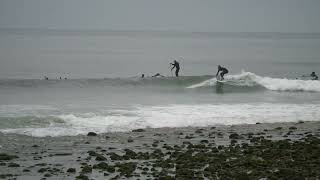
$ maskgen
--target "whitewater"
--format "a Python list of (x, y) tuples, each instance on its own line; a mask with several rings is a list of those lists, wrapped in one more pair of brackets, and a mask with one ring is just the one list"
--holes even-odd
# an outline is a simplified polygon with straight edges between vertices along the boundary
[[(242, 72), (241, 74), (235, 75), (231, 75), (226, 77), (226, 81), (224, 84), (236, 86), (248, 86), (246, 87), (260, 86), (269, 90), (278, 91), (309, 91), (320, 92), (320, 81), (316, 80), (308, 80), (292, 79), (280, 78), (262, 77), (250, 72)], [(215, 78), (213, 78), (203, 82), (189, 86), (188, 88), (195, 88), (213, 86), (217, 85)]]
[(227, 75), (225, 83), (217, 83), (214, 76), (185, 76), (177, 78), (172, 77), (156, 78), (149, 77), (145, 78), (134, 77), (126, 78), (82, 79), (56, 80), (38, 80), (32, 79), (16, 80), (0, 80), (0, 133), (15, 133), (38, 137), (49, 136), (73, 136), (93, 131), (98, 133), (113, 132), (124, 132), (139, 128), (186, 127), (190, 126), (199, 127), (240, 124), (310, 121), (320, 121), (320, 81), (282, 78), (275, 78), (264, 76), (260, 76), (251, 72), (242, 72), (234, 75)]

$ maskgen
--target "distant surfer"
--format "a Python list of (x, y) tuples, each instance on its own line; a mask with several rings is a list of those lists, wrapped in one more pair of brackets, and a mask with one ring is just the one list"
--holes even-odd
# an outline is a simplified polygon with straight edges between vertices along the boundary
[(318, 76), (314, 73), (316, 72), (312, 72), (310, 75), (313, 81), (314, 80), (318, 80)]
[(160, 74), (160, 73), (157, 73), (151, 77), (166, 77)]
[(218, 72), (216, 74), (216, 78), (219, 74), (220, 71), (221, 73), (220, 74), (221, 80), (224, 80), (224, 75), (228, 73), (229, 71), (225, 68), (219, 65), (218, 66)]
[(145, 76), (146, 75), (142, 74), (141, 78), (144, 78)]
[(314, 73), (316, 72), (313, 72), (309, 75), (304, 75), (301, 77), (311, 77), (311, 80), (318, 80), (318, 76)]
[(173, 63), (169, 63), (172, 65), (171, 71), (175, 68), (176, 69), (175, 72), (176, 77), (178, 77), (179, 76), (180, 66), (179, 64), (175, 59)]

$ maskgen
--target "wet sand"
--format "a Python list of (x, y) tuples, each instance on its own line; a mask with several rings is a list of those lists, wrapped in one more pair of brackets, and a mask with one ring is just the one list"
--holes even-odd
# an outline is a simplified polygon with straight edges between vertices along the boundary
[(227, 126), (177, 128), (141, 129), (124, 133), (120, 132), (101, 134), (89, 136), (83, 135), (68, 137), (46, 137), (40, 138), (14, 134), (0, 134), (0, 179), (21, 179), (25, 180), (46, 179), (180, 179), (259, 179), (263, 178), (272, 179), (320, 179), (320, 122), (297, 122), (295, 123), (281, 123)]

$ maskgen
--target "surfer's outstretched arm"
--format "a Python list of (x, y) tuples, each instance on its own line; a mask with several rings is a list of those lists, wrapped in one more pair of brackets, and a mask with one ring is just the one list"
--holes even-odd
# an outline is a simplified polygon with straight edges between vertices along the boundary
[(217, 77), (220, 71), (219, 69), (216, 74)]
[(176, 67), (175, 64), (173, 64), (171, 63), (172, 66), (171, 71)]

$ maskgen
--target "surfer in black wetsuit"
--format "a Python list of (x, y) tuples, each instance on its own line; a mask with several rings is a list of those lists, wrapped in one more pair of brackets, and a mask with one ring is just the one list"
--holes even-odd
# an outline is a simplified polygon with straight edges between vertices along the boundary
[(218, 66), (218, 72), (216, 74), (216, 78), (221, 70), (220, 77), (221, 75), (221, 80), (224, 80), (224, 75), (228, 73), (229, 71), (225, 68), (219, 65)]
[(160, 73), (157, 73), (151, 77), (166, 77), (160, 74)]
[(312, 78), (312, 80), (318, 80), (318, 76), (314, 73), (316, 72), (312, 72), (310, 75)]
[(175, 74), (177, 78), (179, 76), (180, 66), (179, 64), (175, 59), (173, 63), (169, 63), (174, 67), (171, 68), (171, 72), (175, 67), (176, 69)]

